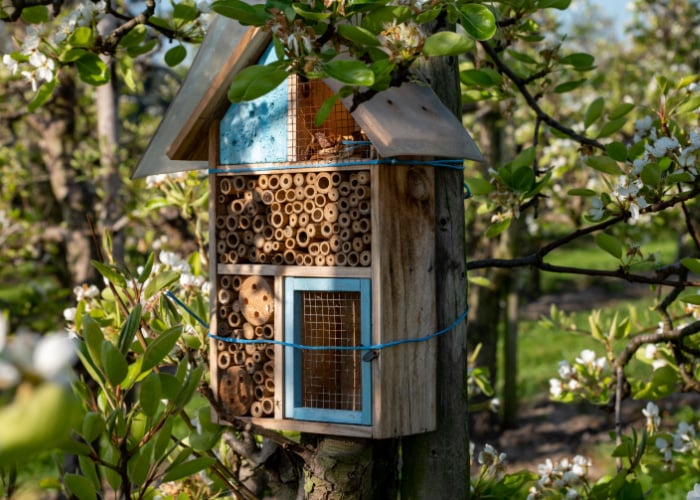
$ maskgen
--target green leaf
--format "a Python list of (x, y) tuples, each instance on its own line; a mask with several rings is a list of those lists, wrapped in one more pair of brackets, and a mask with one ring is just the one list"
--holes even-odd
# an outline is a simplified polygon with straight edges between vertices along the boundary
[(337, 94), (326, 99), (319, 108), (315, 116), (314, 121), (314, 125), (319, 128), (326, 120), (332, 111), (339, 97)]
[(87, 53), (86, 49), (80, 48), (69, 47), (59, 55), (59, 61), (65, 63), (70, 63), (75, 61)]
[(147, 299), (152, 297), (157, 293), (161, 292), (177, 281), (180, 277), (178, 272), (172, 270), (168, 270), (157, 274), (147, 285), (144, 291), (144, 297)]
[(446, 56), (462, 54), (470, 50), (474, 47), (474, 43), (472, 39), (462, 34), (449, 31), (442, 31), (431, 35), (424, 41), (423, 54), (427, 56)]
[(484, 195), (488, 194), (494, 190), (494, 186), (488, 181), (484, 179), (480, 178), (467, 178), (465, 181), (469, 187), (472, 194), (477, 196)]
[(620, 162), (626, 162), (628, 155), (627, 146), (623, 143), (616, 141), (610, 143), (605, 146), (606, 153), (613, 159)]
[(649, 163), (643, 167), (641, 172), (640, 177), (644, 184), (652, 188), (658, 188), (662, 183), (662, 173), (657, 164)]
[(110, 81), (110, 72), (108, 66), (95, 54), (91, 53), (87, 53), (75, 61), (75, 65), (81, 80), (86, 83), (92, 85), (97, 86), (105, 84)]
[(491, 288), (494, 286), (493, 285), (492, 281), (485, 277), (475, 276), (469, 276), (468, 279), (469, 283), (486, 288)]
[(161, 372), (157, 374), (160, 382), (160, 386), (163, 397), (169, 400), (174, 400), (181, 389), (181, 384), (179, 380), (174, 376), (170, 374)]
[(695, 112), (700, 106), (700, 96), (693, 96), (684, 101), (680, 104), (676, 110), (678, 114), (681, 114), (689, 112)]
[(101, 275), (117, 287), (124, 288), (126, 287), (126, 280), (124, 277), (114, 266), (97, 261), (91, 260), (92, 264), (98, 271)]
[(153, 457), (155, 461), (159, 460), (168, 450), (168, 448), (171, 444), (172, 429), (174, 424), (174, 418), (167, 418), (153, 440), (154, 444)]
[(603, 108), (604, 108), (605, 100), (603, 97), (598, 97), (589, 105), (585, 113), (584, 118), (584, 127), (587, 128), (597, 120), (599, 119), (602, 114)]
[(609, 120), (615, 120), (621, 118), (627, 114), (634, 109), (635, 105), (630, 103), (623, 103), (615, 107), (608, 115)]
[(211, 9), (215, 12), (223, 16), (238, 20), (242, 25), (250, 25), (261, 26), (265, 23), (266, 19), (259, 16), (257, 10), (245, 2), (237, 0), (216, 0), (211, 5)]
[(537, 61), (533, 58), (525, 53), (508, 49), (507, 53), (516, 60), (523, 63), (532, 65), (536, 65)]
[(616, 161), (609, 157), (605, 156), (591, 156), (586, 159), (585, 163), (596, 170), (612, 175), (621, 175), (621, 170), (619, 166)]
[(134, 58), (138, 56), (149, 52), (157, 45), (158, 41), (155, 37), (142, 45), (136, 45), (132, 46), (127, 49), (127, 53), (130, 57)]
[(587, 53), (576, 53), (565, 56), (559, 60), (561, 64), (573, 66), (577, 71), (584, 71), (589, 70), (593, 68), (595, 62), (595, 58), (591, 55)]
[(194, 20), (198, 15), (198, 9), (192, 4), (187, 3), (183, 2), (181, 3), (179, 2), (174, 4), (173, 11), (173, 18), (177, 20), (180, 26), (186, 23)]
[(71, 46), (75, 47), (90, 48), (94, 42), (95, 38), (94, 33), (92, 29), (84, 26), (80, 26), (69, 36), (68, 42)]
[(479, 70), (473, 69), (467, 70), (460, 72), (460, 81), (466, 85), (472, 85), (486, 87), (488, 87), (502, 84), (502, 78), (498, 72), (489, 68), (484, 68)]
[(236, 75), (232, 83), (228, 93), (228, 97), (231, 102), (236, 102), (252, 100), (265, 94), (273, 90), (287, 78), (287, 73), (283, 66), (278, 63), (273, 63), (265, 66), (257, 65), (249, 66)]
[(180, 44), (170, 49), (165, 53), (164, 60), (168, 66), (173, 67), (180, 63), (186, 58), (187, 52), (184, 46)]
[(101, 366), (101, 355), (104, 338), (101, 328), (91, 316), (85, 315), (83, 318), (83, 329), (82, 334), (88, 349), (88, 353), (93, 363), (97, 366)]
[(144, 414), (150, 417), (156, 416), (161, 397), (160, 379), (157, 374), (152, 372), (142, 382), (139, 393), (139, 401)]
[(608, 137), (618, 131), (624, 126), (626, 122), (626, 118), (625, 117), (612, 120), (608, 121), (601, 129), (598, 135), (598, 138)]
[(572, 0), (538, 0), (538, 8), (541, 9), (550, 8), (554, 8), (560, 10), (566, 10), (569, 6)]
[(502, 220), (490, 225), (487, 230), (485, 234), (487, 238), (491, 238), (496, 236), (500, 234), (504, 231), (510, 226), (511, 221), (510, 217)]
[(618, 259), (622, 258), (622, 245), (620, 241), (616, 238), (612, 236), (605, 233), (599, 233), (595, 238), (596, 245), (604, 250), (614, 257)]
[(68, 490), (80, 500), (93, 500), (97, 499), (97, 494), (93, 485), (86, 477), (76, 474), (66, 474), (63, 479), (64, 483)]
[(146, 38), (147, 33), (147, 29), (145, 25), (141, 24), (137, 24), (137, 25), (127, 32), (127, 34), (120, 39), (119, 44), (126, 48), (135, 47), (142, 43)]
[(115, 387), (121, 383), (127, 375), (128, 369), (128, 364), (123, 354), (109, 341), (104, 341), (102, 347), (101, 358), (106, 377), (112, 386)]
[(579, 87), (585, 83), (588, 79), (581, 79), (579, 80), (567, 81), (556, 86), (553, 90), (556, 93), (565, 93), (573, 90)]
[(184, 387), (178, 394), (174, 402), (179, 409), (183, 408), (188, 403), (189, 403), (199, 385), (204, 369), (204, 365), (199, 365), (190, 371)]
[(141, 304), (137, 304), (135, 308), (131, 312), (121, 329), (118, 339), (118, 349), (124, 356), (128, 353), (136, 332), (140, 324), (142, 308)]
[(531, 167), (527, 166), (518, 167), (511, 177), (509, 186), (517, 193), (526, 193), (531, 190), (535, 182), (535, 175)]
[(98, 412), (87, 412), (83, 418), (81, 433), (86, 442), (90, 443), (97, 439), (104, 430), (105, 428), (105, 423), (102, 414)]
[(680, 300), (687, 303), (695, 305), (700, 305), (700, 293), (694, 292), (687, 292), (680, 296), (679, 299)]
[(147, 371), (154, 367), (163, 361), (163, 360), (175, 345), (182, 332), (182, 326), (176, 326), (162, 333), (148, 344), (143, 356), (142, 371)]
[(351, 85), (366, 86), (368, 87), (374, 84), (374, 72), (362, 62), (351, 60), (333, 60), (323, 65), (324, 72), (329, 76), (343, 83)]
[(28, 106), (28, 111), (33, 112), (47, 102), (52, 95), (57, 83), (57, 79), (55, 78), (49, 82), (43, 83), (38, 89), (36, 94), (33, 99)]
[(97, 471), (97, 466), (93, 459), (87, 455), (78, 455), (78, 462), (80, 469), (81, 473), (84, 477), (90, 481), (90, 483), (95, 490), (101, 490), (101, 481)]
[(149, 255), (147, 260), (143, 267), (143, 269), (138, 277), (138, 282), (141, 284), (145, 283), (150, 276), (151, 272), (153, 268), (155, 256), (154, 252), (151, 252)]
[(134, 456), (130, 458), (127, 464), (127, 473), (133, 484), (138, 485), (144, 484), (148, 478), (152, 463), (152, 454), (154, 445), (153, 441), (149, 441), (146, 445), (138, 449), (138, 450)]
[(302, 4), (297, 3), (293, 3), (292, 8), (302, 19), (314, 21), (322, 21), (330, 17), (331, 13), (329, 12), (322, 12), (313, 10), (306, 6)]
[(477, 40), (487, 40), (493, 37), (496, 31), (496, 21), (493, 12), (485, 5), (469, 3), (459, 7), (461, 15), (461, 23), (466, 32), (471, 36)]
[(572, 196), (583, 196), (587, 197), (596, 196), (597, 192), (593, 190), (584, 188), (579, 188), (577, 189), (572, 189), (567, 192), (567, 195)]
[(368, 30), (362, 27), (349, 24), (341, 24), (336, 27), (339, 35), (357, 45), (364, 46), (378, 46), (379, 42), (375, 34)]
[(696, 274), (700, 275), (700, 259), (694, 258), (684, 258), (679, 262), (686, 268), (692, 272)]
[(21, 19), (25, 22), (29, 24), (37, 24), (47, 22), (50, 20), (50, 15), (49, 10), (46, 6), (40, 5), (29, 7), (23, 9), (21, 13)]
[(169, 467), (163, 478), (163, 482), (174, 481), (194, 474), (211, 466), (215, 463), (215, 459), (211, 457), (199, 457), (181, 464)]

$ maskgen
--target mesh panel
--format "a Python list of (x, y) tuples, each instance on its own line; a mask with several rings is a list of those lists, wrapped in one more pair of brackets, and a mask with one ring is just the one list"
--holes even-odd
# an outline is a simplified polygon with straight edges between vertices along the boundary
[(303, 81), (297, 78), (290, 80), (290, 85), (288, 151), (289, 161), (312, 162), (330, 162), (350, 158), (372, 158), (374, 153), (369, 144), (358, 144), (355, 142), (368, 140), (340, 100), (336, 101), (328, 117), (321, 126), (314, 126), (315, 115), (326, 99), (335, 94), (320, 80)]
[[(348, 351), (330, 350), (328, 351), (302, 351), (301, 358), (302, 388), (302, 406), (310, 408), (357, 411), (362, 411), (361, 356), (360, 351)], [(360, 344), (361, 335), (360, 292), (301, 292), (302, 310), (301, 343), (308, 345), (331, 346), (356, 346)]]

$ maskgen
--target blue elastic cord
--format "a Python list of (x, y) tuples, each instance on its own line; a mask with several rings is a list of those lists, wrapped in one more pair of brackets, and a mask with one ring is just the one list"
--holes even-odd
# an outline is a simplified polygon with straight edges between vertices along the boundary
[(464, 321), (468, 314), (469, 307), (454, 321), (447, 327), (437, 332), (419, 338), (403, 339), (385, 343), (366, 346), (312, 346), (281, 341), (262, 339), (241, 339), (219, 336), (209, 332), (209, 325), (196, 314), (184, 303), (168, 290), (164, 294), (191, 315), (194, 319), (208, 331), (208, 337), (230, 343), (247, 344), (266, 344), (279, 345), (301, 350), (324, 351), (336, 350), (343, 351), (368, 351), (381, 350), (386, 348), (403, 344), (424, 342), (444, 334), (448, 332)]
[(462, 170), (464, 169), (463, 160), (431, 160), (427, 161), (398, 159), (394, 158), (378, 159), (352, 160), (327, 163), (287, 164), (283, 166), (279, 166), (267, 164), (258, 167), (249, 165), (244, 168), (232, 169), (217, 168), (208, 170), (210, 174), (227, 173), (241, 173), (281, 169), (286, 170), (297, 169), (356, 166), (367, 165), (399, 165), (434, 166)]

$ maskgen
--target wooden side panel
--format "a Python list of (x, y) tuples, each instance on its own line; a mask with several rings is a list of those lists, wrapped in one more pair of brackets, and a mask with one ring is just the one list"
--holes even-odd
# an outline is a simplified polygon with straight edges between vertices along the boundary
[[(373, 215), (373, 246), (375, 258), (373, 272), (373, 318), (376, 342), (379, 335), (382, 343), (425, 336), (436, 332), (435, 281), (435, 270), (434, 172), (431, 166), (397, 166), (375, 168), (372, 183)], [(374, 361), (374, 413), (373, 438), (386, 438), (434, 430), (436, 423), (436, 339), (425, 342), (404, 344), (382, 350)]]
[[(211, 296), (210, 300), (209, 333), (216, 332), (218, 327), (217, 322), (217, 280), (216, 239), (217, 235), (216, 231), (215, 220), (217, 193), (216, 188), (216, 174), (209, 174), (209, 181), (209, 243), (208, 255), (209, 263), (209, 273)], [(217, 343), (215, 339), (209, 338), (209, 358), (211, 389), (213, 394), (218, 394), (218, 390)], [(208, 131), (208, 155), (210, 168), (215, 167), (218, 156), (218, 121), (213, 121)], [(212, 418), (215, 421), (219, 419), (216, 410), (212, 407)]]

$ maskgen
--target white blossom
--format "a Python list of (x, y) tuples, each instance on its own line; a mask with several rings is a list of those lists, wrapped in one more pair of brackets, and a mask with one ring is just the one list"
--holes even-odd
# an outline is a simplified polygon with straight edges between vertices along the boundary
[(576, 358), (576, 362), (582, 365), (586, 366), (590, 366), (594, 364), (596, 359), (596, 355), (595, 352), (589, 349), (584, 349), (580, 354), (580, 356)]
[(647, 419), (646, 425), (647, 429), (650, 433), (658, 429), (660, 424), (659, 407), (652, 402), (648, 402), (646, 408), (642, 409), (642, 413)]
[(658, 437), (655, 441), (655, 445), (658, 450), (663, 454), (664, 461), (668, 463), (672, 461), (672, 447), (670, 443), (664, 438)]
[(551, 397), (556, 398), (560, 397), (562, 393), (562, 385), (560, 380), (555, 378), (551, 378), (549, 381), (550, 387), (550, 393)]
[(591, 204), (591, 209), (589, 209), (589, 214), (590, 218), (594, 221), (599, 221), (604, 217), (605, 213), (605, 206), (600, 198), (597, 197), (592, 199)]
[(71, 322), (75, 321), (76, 314), (77, 310), (75, 307), (70, 307), (72, 308), (68, 308), (64, 309), (63, 314), (65, 320), (69, 322)]
[(645, 145), (645, 150), (649, 152), (653, 156), (657, 158), (664, 157), (667, 153), (681, 147), (678, 141), (675, 137), (672, 138), (664, 136), (659, 138), (655, 141), (653, 145), (649, 144)]
[(76, 300), (79, 301), (91, 298), (95, 298), (99, 296), (100, 292), (96, 285), (92, 285), (83, 284), (82, 286), (78, 286), (73, 289), (73, 292), (76, 297)]
[(689, 491), (687, 494), (686, 500), (700, 500), (700, 483), (695, 483), (693, 489), (694, 490)]
[(561, 360), (558, 365), (558, 371), (559, 375), (562, 379), (566, 379), (571, 377), (575, 375), (575, 370), (571, 366), (567, 360)]
[(43, 336), (38, 342), (33, 353), (33, 370), (47, 380), (64, 381), (70, 379), (71, 367), (77, 356), (74, 343), (67, 335), (55, 333)]
[(19, 68), (19, 64), (17, 60), (15, 60), (12, 56), (8, 54), (4, 54), (2, 60), (3, 64), (6, 65), (13, 75), (17, 73)]

